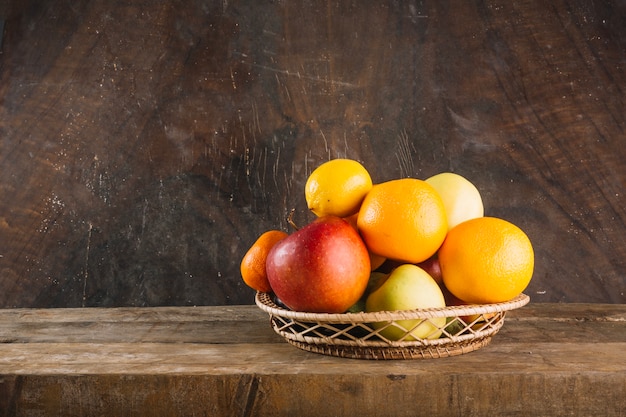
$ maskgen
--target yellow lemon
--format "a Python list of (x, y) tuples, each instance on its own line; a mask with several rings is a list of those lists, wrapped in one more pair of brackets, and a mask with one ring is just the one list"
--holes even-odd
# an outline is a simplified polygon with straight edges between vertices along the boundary
[(319, 217), (330, 215), (341, 217), (347, 217), (357, 213), (363, 200), (372, 187), (372, 181), (368, 171), (359, 162), (349, 159), (333, 159), (322, 164), (315, 169), (308, 178), (305, 187), (305, 196), (308, 208)]

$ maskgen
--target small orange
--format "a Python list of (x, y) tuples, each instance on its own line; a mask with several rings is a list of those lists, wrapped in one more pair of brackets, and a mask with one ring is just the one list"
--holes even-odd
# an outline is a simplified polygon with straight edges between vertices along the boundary
[(369, 250), (386, 258), (411, 263), (419, 263), (431, 257), (437, 250), (443, 242), (447, 232), (447, 222), (444, 204), (437, 191), (430, 185), (422, 180), (411, 178), (403, 178), (376, 184), (365, 197), (358, 213), (357, 226)]
[(456, 297), (468, 303), (493, 303), (509, 301), (521, 293), (528, 285), (532, 277), (534, 266), (534, 252), (528, 236), (517, 226), (503, 219), (492, 217), (482, 217), (469, 220), (459, 224), (450, 230), (438, 253), (445, 287)]
[(249, 249), (242, 259), (240, 267), (241, 276), (246, 284), (250, 287), (261, 292), (267, 292), (272, 291), (267, 277), (266, 268), (266, 262), (267, 256), (271, 248), (278, 242), (289, 235), (285, 232), (277, 230), (270, 230), (263, 233), (254, 243)]

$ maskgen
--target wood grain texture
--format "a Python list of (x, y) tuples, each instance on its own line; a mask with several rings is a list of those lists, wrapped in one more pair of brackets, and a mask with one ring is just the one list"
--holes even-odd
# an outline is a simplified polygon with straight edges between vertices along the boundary
[(379, 415), (410, 416), (425, 414), (435, 416), (537, 415), (548, 416), (586, 415), (621, 416), (626, 410), (626, 365), (622, 359), (626, 343), (626, 305), (540, 303), (507, 313), (505, 325), (488, 346), (466, 355), (440, 359), (376, 361), (335, 358), (303, 351), (288, 344), (271, 331), (267, 315), (254, 306), (54, 309), (33, 310), (25, 309), (0, 311), (0, 385), (0, 415), (147, 415), (229, 415), (370, 416)]
[(447, 170), (462, 174), (478, 185), (488, 214), (512, 220), (529, 234), (536, 251), (536, 271), (528, 291), (534, 301), (626, 303), (625, 119), (626, 7), (623, 1), (524, 1), (418, 2), (260, 1), (53, 0), (45, 2), (8, 0), (0, 8), (0, 18), (5, 21), (0, 57), (0, 307), (33, 307), (223, 305), (252, 303), (254, 293), (242, 284), (238, 269), (240, 259), (259, 234), (270, 228), (289, 230), (285, 217), (293, 207), (300, 225), (312, 219), (305, 206), (302, 186), (314, 167), (332, 157), (350, 157), (363, 162), (376, 182), (407, 176), (422, 178)]

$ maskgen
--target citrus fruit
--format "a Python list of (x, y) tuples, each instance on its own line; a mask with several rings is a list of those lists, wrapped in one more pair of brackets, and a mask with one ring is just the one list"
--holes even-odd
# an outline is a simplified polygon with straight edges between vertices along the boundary
[(450, 172), (444, 172), (433, 176), (424, 180), (436, 189), (443, 201), (448, 222), (448, 229), (451, 229), (458, 224), (470, 219), (484, 216), (484, 208), (481, 196), (477, 188), (468, 180), (464, 177), (458, 174)]
[(309, 209), (317, 216), (334, 215), (340, 217), (347, 217), (357, 212), (365, 196), (372, 187), (372, 180), (367, 170), (359, 162), (349, 159), (333, 159), (322, 164), (315, 169), (308, 178), (305, 185), (305, 198)]
[(241, 275), (245, 283), (250, 287), (261, 292), (269, 292), (271, 289), (267, 276), (266, 269), (266, 263), (267, 255), (272, 247), (278, 242), (288, 236), (285, 232), (277, 230), (269, 230), (260, 235), (243, 257), (240, 266)]
[(517, 226), (503, 219), (492, 217), (480, 217), (463, 222), (450, 230), (438, 253), (439, 260), (445, 287), (456, 297), (468, 303), (494, 303), (508, 301), (520, 294), (528, 285), (532, 277), (534, 265), (534, 252), (528, 236)]
[(411, 263), (419, 263), (431, 257), (437, 250), (443, 242), (447, 232), (447, 223), (444, 205), (440, 197), (434, 188), (422, 180), (410, 178), (404, 178), (389, 181), (374, 185), (363, 201), (357, 219), (357, 227), (369, 250), (386, 258)]

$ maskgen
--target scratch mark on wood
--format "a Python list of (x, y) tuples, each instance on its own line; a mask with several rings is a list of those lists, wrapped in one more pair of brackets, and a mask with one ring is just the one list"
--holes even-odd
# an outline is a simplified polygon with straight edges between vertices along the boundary
[(327, 139), (323, 131), (323, 130), (320, 129), (320, 133), (324, 141), (325, 151), (328, 155), (330, 159), (330, 152)]
[(260, 120), (259, 115), (258, 107), (255, 99), (254, 101), (253, 99), (252, 104), (253, 118), (256, 129), (260, 135), (262, 133)]
[(142, 212), (142, 216), (141, 235), (141, 240), (143, 240), (143, 237), (145, 229), (146, 224), (147, 214), (146, 214), (148, 206), (148, 202), (147, 198), (144, 198), (144, 204)]
[(85, 255), (84, 276), (83, 283), (82, 304), (83, 309), (86, 305), (86, 291), (89, 272), (89, 263), (90, 247), (93, 225), (90, 221), (88, 224), (89, 226), (88, 231), (86, 251)]
[(221, 169), (219, 171), (219, 175), (218, 180), (215, 186), (216, 190), (216, 201), (219, 201), (220, 199), (221, 183), (222, 185), (223, 174), (226, 167), (223, 165), (221, 165)]
[(409, 177), (413, 174), (414, 170), (414, 166), (412, 156), (413, 153), (411, 148), (412, 148), (408, 135), (406, 131), (402, 131), (399, 135), (397, 145), (398, 145), (398, 149), (396, 153), (396, 157), (398, 160), (399, 165), (402, 178), (403, 177)]
[(261, 172), (262, 172), (262, 190), (264, 194), (266, 191), (265, 185), (266, 183), (267, 158), (267, 154), (268, 152), (267, 147), (264, 147), (263, 152), (263, 168)]
[(246, 173), (246, 177), (249, 177), (250, 175), (250, 166), (251, 162), (250, 157), (250, 148), (248, 147), (245, 148), (244, 158), (244, 162)]
[(275, 186), (277, 190), (280, 190), (280, 188), (277, 181), (278, 171), (280, 156), (280, 147), (277, 148), (276, 160), (274, 161), (273, 170), (273, 178)]
[(290, 77), (294, 76), (300, 79), (327, 84), (331, 86), (336, 86), (350, 88), (356, 88), (360, 87), (356, 84), (327, 78), (323, 78), (317, 75), (313, 76), (303, 75), (298, 71), (283, 70), (263, 65), (256, 64), (250, 63), (251, 66), (256, 68), (266, 70), (278, 74), (282, 74)]
[(236, 90), (237, 88), (235, 80), (234, 75), (232, 68), (230, 68), (230, 75), (232, 83), (233, 89)]

